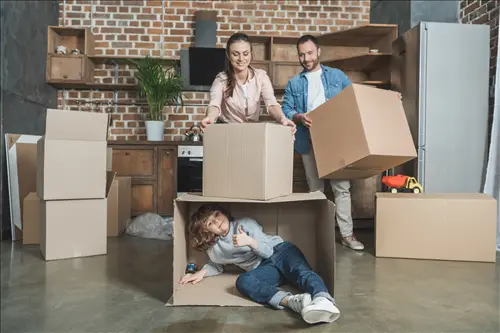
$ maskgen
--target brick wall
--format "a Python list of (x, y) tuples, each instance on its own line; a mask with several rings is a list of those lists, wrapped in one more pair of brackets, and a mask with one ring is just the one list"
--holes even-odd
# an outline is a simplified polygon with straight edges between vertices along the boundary
[[(227, 1), (180, 1), (84, 0), (66, 0), (66, 4), (60, 3), (60, 12), (59, 25), (91, 27), (96, 39), (96, 53), (110, 55), (144, 55), (163, 56), (178, 59), (180, 49), (190, 47), (194, 41), (194, 23), (196, 10), (218, 10), (217, 29), (217, 45), (223, 48), (229, 36), (236, 31), (243, 31), (252, 34), (276, 35), (298, 37), (305, 33), (319, 34), (348, 28), (369, 22), (370, 2), (365, 0), (309, 0)], [(145, 139), (145, 128), (140, 112), (141, 106), (132, 104), (136, 97), (135, 92), (118, 91), (116, 105), (108, 105), (115, 97), (113, 92), (65, 90), (59, 91), (58, 98), (59, 107), (71, 110), (101, 110), (108, 109), (114, 119), (111, 131), (112, 139)], [(203, 117), (208, 100), (208, 93), (185, 92), (185, 106), (176, 112), (174, 108), (166, 108), (166, 139), (178, 140), (182, 138), (186, 130)], [(108, 65), (99, 65), (96, 69), (96, 80), (102, 82), (113, 82), (114, 68)], [(125, 65), (120, 65), (119, 74), (121, 83), (134, 83), (133, 71)]]
[(460, 5), (460, 15), (462, 23), (479, 24), (487, 24), (491, 26), (490, 43), (490, 104), (489, 102), (490, 110), (490, 126), (492, 122), (494, 101), (494, 85), (496, 69), (496, 63), (498, 48), (499, 11), (500, 7), (500, 0), (461, 0)]

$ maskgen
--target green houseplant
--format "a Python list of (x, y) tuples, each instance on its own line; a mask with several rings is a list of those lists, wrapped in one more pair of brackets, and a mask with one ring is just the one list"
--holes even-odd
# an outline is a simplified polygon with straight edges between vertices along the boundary
[(160, 58), (153, 58), (149, 56), (141, 59), (130, 59), (129, 61), (137, 70), (136, 77), (138, 81), (139, 91), (140, 97), (146, 99), (148, 108), (147, 112), (146, 129), (148, 141), (163, 141), (164, 126), (163, 111), (165, 106), (180, 103), (182, 104), (182, 94), (183, 82), (182, 77), (177, 74), (174, 62), (165, 60)]

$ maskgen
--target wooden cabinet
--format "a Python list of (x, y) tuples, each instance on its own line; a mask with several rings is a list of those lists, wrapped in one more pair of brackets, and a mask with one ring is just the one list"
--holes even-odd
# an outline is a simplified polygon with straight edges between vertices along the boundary
[(132, 179), (132, 216), (136, 216), (144, 213), (151, 212), (164, 216), (169, 216), (173, 215), (173, 201), (176, 197), (177, 188), (176, 184), (177, 166), (177, 144), (174, 142), (162, 142), (158, 143), (140, 142), (132, 142), (108, 141), (109, 147), (113, 149), (112, 162), (112, 170), (116, 172), (118, 176), (130, 176)]

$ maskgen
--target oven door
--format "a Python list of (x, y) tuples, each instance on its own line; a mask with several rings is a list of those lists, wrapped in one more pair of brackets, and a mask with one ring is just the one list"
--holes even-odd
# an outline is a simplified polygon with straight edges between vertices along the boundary
[(200, 193), (202, 192), (203, 160), (202, 158), (188, 157), (178, 157), (177, 178), (177, 193), (199, 192)]

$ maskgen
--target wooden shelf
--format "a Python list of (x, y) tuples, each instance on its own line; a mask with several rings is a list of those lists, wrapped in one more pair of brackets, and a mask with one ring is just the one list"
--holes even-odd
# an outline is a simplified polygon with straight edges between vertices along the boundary
[(317, 37), (320, 45), (332, 45), (345, 46), (362, 47), (375, 44), (388, 36), (393, 40), (397, 38), (397, 25), (387, 24), (369, 24), (349, 29), (321, 35)]
[[(120, 63), (122, 64), (127, 62), (127, 60), (138, 60), (143, 59), (146, 57), (144, 56), (120, 56), (100, 55), (88, 55), (89, 59), (93, 61), (95, 63), (100, 63), (98, 64), (112, 62)], [(166, 62), (172, 62), (176, 63), (180, 61), (179, 59), (167, 58), (162, 58), (160, 59)], [(154, 58), (158, 58), (160, 57), (156, 57)]]
[(392, 55), (384, 53), (367, 53), (369, 54), (360, 55), (351, 57), (332, 60), (327, 60), (322, 62), (323, 64), (340, 69), (344, 71), (374, 71), (388, 66)]
[(109, 83), (86, 83), (66, 81), (54, 80), (52, 81), (48, 81), (47, 83), (57, 88), (62, 89), (86, 89), (91, 90), (95, 89), (100, 90), (123, 90), (132, 91), (137, 89), (137, 84), (127, 84), (123, 83), (119, 84)]

